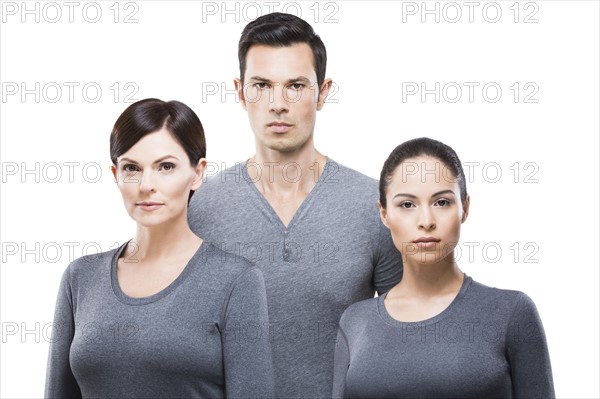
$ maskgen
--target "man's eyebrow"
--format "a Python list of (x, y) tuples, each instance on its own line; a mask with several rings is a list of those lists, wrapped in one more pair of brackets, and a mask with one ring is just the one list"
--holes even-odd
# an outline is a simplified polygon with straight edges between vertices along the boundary
[(302, 76), (298, 76), (298, 77), (291, 79), (287, 80), (288, 83), (297, 82), (301, 81), (302, 82), (310, 82), (310, 80), (306, 77)]
[(258, 76), (251, 76), (249, 80), (264, 82), (272, 82), (269, 79)]
[[(287, 85), (288, 84), (296, 82), (310, 82), (310, 81), (307, 77), (303, 76), (300, 76), (286, 80)], [(253, 76), (249, 78), (250, 81), (263, 82), (267, 83), (271, 83), (273, 82), (269, 79), (259, 76)]]

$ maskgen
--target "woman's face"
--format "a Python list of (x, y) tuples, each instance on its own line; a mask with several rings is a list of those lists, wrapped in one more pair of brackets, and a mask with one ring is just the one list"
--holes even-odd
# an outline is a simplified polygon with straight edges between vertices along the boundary
[(402, 253), (404, 262), (416, 264), (429, 264), (436, 263), (444, 259), (454, 262), (454, 249), (459, 240), (461, 224), (467, 219), (469, 205), (469, 196), (463, 205), (461, 201), (459, 185), (451, 171), (438, 159), (427, 156), (406, 159), (395, 170), (386, 191), (387, 210), (380, 207), (380, 212), (383, 223), (390, 229), (393, 241), (397, 249)]
[(206, 161), (202, 158), (196, 167), (191, 166), (189, 158), (183, 148), (165, 128), (145, 136), (126, 152), (117, 158), (117, 166), (111, 167), (128, 213), (138, 224), (148, 227), (153, 227), (187, 218), (187, 207), (190, 190), (197, 190), (202, 182)]

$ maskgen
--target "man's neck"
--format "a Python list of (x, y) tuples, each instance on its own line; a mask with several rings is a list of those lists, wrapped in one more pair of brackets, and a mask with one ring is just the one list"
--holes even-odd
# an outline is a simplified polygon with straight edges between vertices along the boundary
[(247, 162), (246, 167), (249, 176), (261, 193), (266, 196), (286, 197), (299, 195), (306, 196), (316, 184), (324, 169), (327, 158), (313, 147), (294, 152), (280, 152), (271, 150), (259, 151)]

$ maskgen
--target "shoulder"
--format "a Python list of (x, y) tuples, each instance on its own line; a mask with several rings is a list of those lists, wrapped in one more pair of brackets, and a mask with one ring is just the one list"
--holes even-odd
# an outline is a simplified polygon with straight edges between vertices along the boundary
[(498, 302), (497, 301), (505, 302), (510, 304), (514, 304), (524, 297), (528, 298), (526, 294), (520, 291), (507, 289), (504, 289), (488, 286), (479, 282), (472, 280), (470, 290), (472, 294), (482, 298), (487, 298), (487, 300)]
[(217, 172), (206, 177), (204, 182), (198, 190), (199, 193), (209, 194), (216, 190), (220, 191), (226, 189), (233, 190), (241, 185), (245, 185), (252, 180), (247, 171), (247, 161), (237, 162), (232, 166), (226, 168), (224, 163), (221, 164), (222, 168)]
[(370, 177), (358, 171), (339, 163), (328, 157), (327, 167), (324, 171), (325, 182), (330, 181), (341, 180), (344, 182), (351, 182), (373, 189), (378, 189), (378, 180)]
[(378, 181), (344, 165), (338, 163), (330, 158), (328, 158), (327, 165), (319, 179), (319, 183), (326, 192), (328, 197), (342, 199), (345, 204), (352, 203), (358, 206), (363, 206), (377, 210), (377, 201), (379, 197), (379, 192)]
[(340, 327), (346, 330), (361, 323), (365, 320), (378, 314), (377, 306), (379, 297), (376, 297), (363, 300), (350, 305), (343, 313), (340, 319)]
[(508, 289), (502, 289), (488, 286), (472, 280), (470, 291), (471, 300), (475, 302), (479, 302), (481, 306), (485, 306), (489, 310), (493, 309), (493, 313), (498, 314), (503, 314), (509, 319), (525, 317), (537, 317), (537, 310), (534, 302), (527, 294), (521, 291)]
[(234, 206), (242, 206), (247, 203), (248, 191), (250, 187), (245, 179), (249, 179), (245, 166), (246, 162), (242, 162), (228, 168), (221, 170), (217, 173), (205, 178), (205, 180), (192, 197), (188, 209), (188, 219), (193, 227), (196, 222), (202, 217), (220, 217), (221, 215), (215, 212)]
[(86, 255), (76, 259), (72, 262), (69, 265), (65, 271), (66, 274), (70, 275), (71, 279), (86, 279), (93, 276), (98, 273), (103, 271), (110, 267), (113, 260), (115, 258), (126, 243), (125, 243), (117, 248), (107, 251), (99, 253)]
[(256, 265), (240, 255), (229, 252), (223, 250), (213, 243), (204, 240), (201, 250), (200, 261), (206, 263), (206, 272), (217, 280), (229, 284), (234, 284), (240, 279), (246, 278), (255, 279), (256, 277), (263, 278), (261, 270)]

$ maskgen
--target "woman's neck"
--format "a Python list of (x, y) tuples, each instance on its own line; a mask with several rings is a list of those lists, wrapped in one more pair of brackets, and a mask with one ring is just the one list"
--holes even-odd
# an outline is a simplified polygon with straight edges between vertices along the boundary
[(427, 298), (446, 294), (449, 292), (457, 292), (460, 288), (464, 278), (464, 274), (459, 268), (453, 257), (450, 256), (436, 263), (423, 264), (406, 260), (403, 267), (403, 274), (401, 282), (393, 288), (394, 296), (406, 296)]
[(143, 226), (138, 224), (135, 236), (128, 246), (127, 253), (127, 257), (133, 257), (138, 261), (152, 260), (179, 257), (190, 252), (192, 248), (198, 249), (203, 240), (195, 235), (189, 227), (186, 219), (182, 219), (168, 225), (153, 226), (151, 227)]

